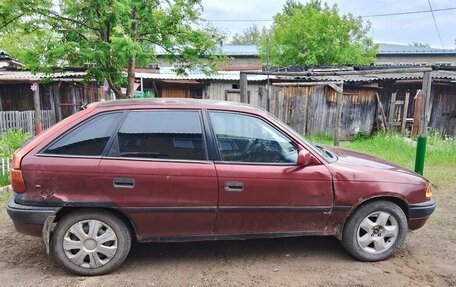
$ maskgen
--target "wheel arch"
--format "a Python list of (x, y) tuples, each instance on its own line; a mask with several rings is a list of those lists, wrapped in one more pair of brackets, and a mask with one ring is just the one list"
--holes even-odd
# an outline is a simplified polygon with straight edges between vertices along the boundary
[(401, 209), (404, 213), (406, 216), (408, 222), (410, 218), (409, 215), (409, 204), (406, 200), (402, 198), (397, 196), (387, 195), (379, 195), (381, 196), (376, 196), (365, 199), (356, 204), (350, 211), (343, 221), (339, 226), (336, 236), (339, 240), (342, 240), (343, 232), (345, 225), (345, 224), (349, 218), (353, 215), (355, 211), (364, 206), (370, 203), (378, 201), (388, 201), (393, 203), (400, 207)]
[(68, 214), (77, 210), (95, 210), (106, 211), (112, 214), (122, 220), (126, 225), (129, 230), (132, 237), (132, 239), (137, 239), (137, 229), (134, 223), (128, 215), (121, 210), (116, 208), (110, 208), (88, 207), (73, 207), (67, 206), (59, 209), (55, 216), (54, 223), (56, 223), (62, 218)]

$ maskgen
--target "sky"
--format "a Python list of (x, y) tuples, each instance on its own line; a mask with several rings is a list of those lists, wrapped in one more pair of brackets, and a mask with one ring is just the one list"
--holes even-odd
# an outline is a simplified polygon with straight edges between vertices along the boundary
[[(381, 17), (368, 17), (362, 18), (371, 22), (371, 28), (369, 35), (378, 43), (410, 44), (414, 42), (427, 43), (436, 48), (455, 49), (456, 29), (456, 9), (447, 11), (435, 11), (434, 16), (442, 39), (443, 45), (439, 39), (431, 13), (426, 13)], [(221, 20), (232, 19), (253, 20), (262, 19), (266, 20), (270, 19), (281, 10), (286, 0), (230, 0), (226, 1), (218, 0), (201, 0), (204, 8), (202, 18), (210, 20), (216, 19)], [(451, 0), (346, 0), (342, 1), (332, 0), (325, 0), (329, 5), (336, 4), (342, 14), (351, 13), (360, 16), (415, 11), (430, 10), (428, 1), (430, 1), (433, 9), (456, 8), (456, 1)], [(271, 22), (215, 22), (211, 24), (228, 35), (239, 33), (255, 23), (258, 27), (269, 26)], [(307, 1), (301, 0), (302, 4)]]

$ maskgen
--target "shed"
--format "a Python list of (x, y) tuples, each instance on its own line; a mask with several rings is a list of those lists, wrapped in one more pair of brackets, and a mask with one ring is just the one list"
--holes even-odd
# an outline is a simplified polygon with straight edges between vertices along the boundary
[(37, 85), (39, 96), (39, 103), (43, 125), (46, 128), (58, 121), (78, 111), (81, 105), (85, 103), (95, 102), (100, 100), (97, 84), (93, 81), (83, 81), (86, 75), (86, 71), (70, 70), (58, 73), (45, 74), (43, 73), (33, 73), (29, 71), (7, 70), (0, 70), (0, 114), (1, 118), (0, 133), (11, 128), (22, 128), (28, 132), (33, 132), (34, 110), (35, 109), (33, 85)]

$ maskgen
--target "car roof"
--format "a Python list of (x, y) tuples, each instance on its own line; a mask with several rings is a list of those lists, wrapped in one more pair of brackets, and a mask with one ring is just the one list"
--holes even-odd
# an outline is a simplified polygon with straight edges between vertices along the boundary
[(96, 103), (96, 108), (107, 108), (111, 109), (113, 108), (120, 109), (124, 108), (128, 109), (135, 108), (144, 108), (149, 107), (158, 108), (162, 107), (167, 108), (202, 108), (224, 110), (237, 110), (244, 111), (248, 110), (252, 112), (263, 113), (266, 111), (260, 108), (256, 108), (245, 103), (215, 100), (186, 98), (149, 98), (147, 99), (125, 99), (105, 101)]

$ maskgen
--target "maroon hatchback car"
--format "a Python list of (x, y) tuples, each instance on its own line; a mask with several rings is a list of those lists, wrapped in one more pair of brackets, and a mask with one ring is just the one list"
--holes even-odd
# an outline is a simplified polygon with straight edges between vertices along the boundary
[(8, 212), (19, 232), (43, 237), (47, 252), (53, 254), (58, 262), (73, 273), (84, 275), (104, 274), (118, 267), (128, 255), (132, 239), (141, 242), (186, 241), (315, 235), (337, 236), (350, 254), (363, 261), (374, 261), (386, 259), (399, 249), (405, 238), (407, 230), (421, 228), (435, 208), (431, 187), (428, 181), (415, 173), (371, 156), (335, 148), (327, 149), (309, 142), (267, 112), (242, 104), (192, 99), (153, 99), (149, 100), (123, 100), (98, 103), (60, 122), (35, 138), (15, 153), (12, 164), (11, 179), (15, 195), (8, 204)]

